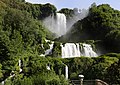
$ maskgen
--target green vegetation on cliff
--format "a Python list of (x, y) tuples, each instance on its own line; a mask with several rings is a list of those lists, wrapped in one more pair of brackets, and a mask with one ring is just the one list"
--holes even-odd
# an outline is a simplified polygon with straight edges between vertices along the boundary
[(62, 39), (60, 40), (66, 42), (78, 42), (86, 40), (101, 40), (100, 44), (101, 43), (99, 47), (105, 47), (102, 49), (105, 49), (107, 53), (108, 52), (120, 52), (120, 48), (119, 50), (120, 44), (120, 11), (116, 10), (112, 8), (107, 4), (103, 4), (98, 6), (97, 7), (94, 3), (89, 10), (89, 13), (87, 17), (81, 20), (80, 20), (74, 24), (70, 31), (65, 35), (58, 39)]
[[(12, 0), (1, 0), (0, 3), (0, 81), (1, 83), (4, 79), (5, 81), (5, 85), (39, 85), (41, 82), (43, 85), (56, 84), (62, 84), (66, 85), (67, 83), (68, 82), (64, 79), (64, 75), (63, 77), (58, 76), (52, 69), (50, 71), (46, 68), (49, 63), (47, 59), (40, 56), (42, 54), (44, 54), (45, 50), (49, 48), (48, 43), (45, 42), (45, 39), (52, 39), (53, 37), (51, 32), (44, 27), (41, 20), (50, 15), (54, 13), (55, 13), (56, 9), (53, 5), (49, 4), (50, 3), (44, 5), (40, 4), (37, 4), (25, 3), (24, 0), (18, 0), (20, 1)], [(21, 65), (22, 71), (20, 74), (20, 69), (19, 64), (20, 64), (19, 60), (21, 60)], [(15, 76), (13, 77), (9, 77), (14, 74)]]
[[(60, 48), (60, 44), (59, 42), (55, 42), (52, 56), (47, 56), (47, 58), (40, 55), (45, 53), (45, 50), (49, 48), (49, 43), (46, 43), (45, 39), (53, 39), (53, 34), (43, 26), (42, 20), (46, 17), (47, 17), (56, 12), (56, 8), (55, 6), (48, 3), (48, 4), (41, 5), (43, 4), (36, 4), (26, 3), (25, 0), (0, 0), (0, 82), (1, 82), (6, 79), (5, 85), (40, 85), (38, 84), (47, 85), (68, 85), (68, 81), (66, 80), (64, 76), (65, 70), (65, 65), (68, 65), (69, 69), (69, 79), (78, 79), (78, 74), (82, 74), (85, 75), (85, 79), (94, 79), (98, 78), (104, 80), (109, 83), (111, 84), (120, 83), (120, 79), (119, 75), (120, 75), (119, 69), (120, 69), (119, 65), (120, 63), (119, 58), (120, 60), (120, 55), (113, 53), (104, 55), (106, 56), (102, 56), (95, 58), (87, 58), (83, 57), (79, 58), (63, 59), (59, 58), (55, 58), (53, 57), (60, 56), (61, 52)], [(83, 40), (100, 40), (102, 41), (98, 43), (105, 45), (107, 50), (108, 50), (108, 46), (110, 52), (118, 52), (120, 51), (119, 47), (120, 47), (119, 41), (120, 43), (120, 12), (116, 10), (115, 10), (108, 5), (104, 4), (106, 5), (95, 6), (97, 5), (92, 5), (92, 6), (89, 11), (90, 11), (88, 16), (84, 19), (81, 20), (74, 24), (73, 29), (68, 33), (69, 37), (67, 35), (67, 41), (73, 41), (77, 42)], [(72, 17), (73, 10), (72, 10), (65, 8), (66, 9), (62, 9), (58, 12), (65, 13), (68, 18)], [(19, 60), (21, 60), (21, 67), (19, 65)], [(20, 67), (21, 69), (22, 67), (22, 72), (20, 72)], [(14, 74), (14, 75), (15, 76), (11, 77), (10, 76)]]

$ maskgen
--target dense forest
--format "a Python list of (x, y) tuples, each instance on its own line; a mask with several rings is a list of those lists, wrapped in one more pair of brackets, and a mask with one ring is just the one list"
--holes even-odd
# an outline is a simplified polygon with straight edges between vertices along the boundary
[[(104, 4), (97, 6), (93, 3), (89, 9), (89, 13), (87, 17), (75, 23), (70, 31), (65, 35), (57, 39), (55, 39), (56, 40), (64, 42), (79, 42), (87, 40), (93, 40), (96, 47), (101, 47), (100, 50), (103, 49), (104, 53), (108, 53), (95, 58), (84, 57), (65, 59), (59, 58), (55, 55), (60, 55), (59, 49), (57, 47), (60, 42), (56, 42), (55, 44), (56, 46), (53, 50), (53, 54), (49, 56), (44, 57), (40, 54), (44, 54), (46, 49), (50, 48), (49, 47), (48, 43), (45, 41), (46, 39), (50, 40), (54, 40), (54, 36), (54, 34), (44, 27), (42, 20), (47, 17), (51, 15), (56, 13), (57, 11), (56, 7), (53, 5), (48, 3), (46, 4), (33, 4), (29, 3), (24, 0), (0, 0), (0, 82), (5, 81), (5, 85), (69, 85), (69, 81), (73, 79), (78, 79), (78, 74), (83, 74), (85, 77), (85, 79), (92, 80), (96, 79), (100, 79), (105, 81), (110, 84), (119, 84), (120, 82), (120, 53), (119, 55), (120, 49), (120, 11), (116, 10), (115, 10), (108, 5), (109, 4)], [(67, 19), (71, 19), (73, 14), (74, 14), (72, 9), (70, 9), (64, 8), (66, 9), (62, 9), (58, 12), (62, 13), (66, 13)], [(68, 65), (69, 69), (69, 80), (66, 80), (64, 74), (64, 69), (65, 65)], [(20, 67), (19, 65), (19, 61), (21, 60), (22, 65)], [(47, 68), (47, 66), (50, 66), (50, 69)], [(22, 71), (20, 71), (20, 68), (22, 68)], [(112, 52), (110, 53), (107, 52)]]

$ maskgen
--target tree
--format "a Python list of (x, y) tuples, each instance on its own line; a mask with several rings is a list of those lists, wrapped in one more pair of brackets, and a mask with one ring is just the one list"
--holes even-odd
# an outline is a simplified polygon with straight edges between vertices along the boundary
[[(120, 51), (119, 46), (120, 48), (120, 30), (111, 30), (113, 31), (109, 31), (111, 32), (107, 34), (105, 40), (105, 42), (104, 42), (106, 45), (107, 50), (110, 52), (119, 52)], [(111, 46), (111, 48), (108, 47)]]
[(2, 65), (0, 63), (0, 80), (3, 76), (2, 69)]
[(60, 10), (59, 13), (61, 13), (66, 14), (64, 15), (68, 18), (66, 19), (70, 19), (73, 15), (74, 13), (72, 9), (64, 8)]
[(107, 69), (106, 80), (109, 84), (110, 82), (110, 85), (115, 84), (119, 84), (120, 82), (120, 59), (119, 61), (114, 63), (108, 68)]
[(43, 5), (41, 9), (42, 14), (41, 14), (40, 18), (43, 19), (46, 17), (51, 16), (49, 15), (55, 14), (56, 10), (57, 10), (55, 6), (50, 4), (51, 3), (46, 3), (48, 4)]

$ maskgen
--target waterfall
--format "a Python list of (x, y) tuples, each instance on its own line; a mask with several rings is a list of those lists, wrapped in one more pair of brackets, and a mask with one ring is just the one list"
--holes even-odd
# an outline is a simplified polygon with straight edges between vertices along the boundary
[(60, 35), (60, 36), (65, 34), (66, 32), (66, 16), (64, 14), (58, 13), (57, 14), (57, 21), (56, 19), (57, 25), (57, 34)]
[[(50, 45), (49, 43), (50, 49), (48, 49), (45, 51), (45, 55), (48, 55), (52, 53), (52, 49), (53, 49), (54, 42), (50, 42), (52, 43)], [(49, 41), (48, 40), (48, 42), (49, 42)]]
[[(1, 82), (1, 85), (6, 85), (5, 82), (11, 78), (15, 76), (15, 74), (13, 70), (10, 74), (10, 76)], [(19, 72), (22, 72), (21, 63), (22, 65), (20, 58), (18, 61), (19, 69), (20, 67)]]
[(92, 45), (87, 44), (83, 44), (83, 49), (84, 53), (83, 51), (83, 56), (87, 56), (90, 57), (88, 56), (93, 57), (91, 56), (95, 57), (98, 56), (93, 50), (91, 46)]
[(67, 43), (63, 45), (61, 45), (62, 49), (62, 58), (66, 58), (77, 57), (83, 56), (90, 57), (94, 57), (98, 56), (93, 50), (91, 45), (87, 44), (81, 44), (81, 45), (78, 43)]
[(10, 74), (10, 76), (1, 82), (0, 85), (6, 85), (6, 81), (9, 81), (9, 79), (15, 76), (14, 72), (13, 70)]
[[(61, 42), (61, 57), (64, 58), (70, 58), (83, 56), (88, 57), (97, 57), (98, 56), (96, 52), (94, 52), (92, 46), (90, 44), (80, 43), (68, 43), (62, 44)], [(53, 41), (50, 45), (49, 43), (50, 49), (48, 49), (45, 51), (45, 55), (53, 54), (52, 53), (52, 51), (54, 43)]]
[(46, 66), (47, 70), (50, 70), (50, 66)]
[(66, 64), (65, 69), (65, 76), (67, 80), (68, 78), (68, 66)]
[[(82, 56), (91, 57), (96, 57), (97, 55), (93, 50), (91, 45), (85, 44), (80, 45), (79, 43), (65, 43), (63, 46), (61, 43), (61, 52), (62, 50), (61, 57), (64, 58), (78, 57)], [(63, 35), (68, 31), (69, 27), (68, 26), (66, 30), (66, 16), (64, 14), (60, 13), (56, 13), (56, 16), (52, 15), (48, 17), (43, 21), (45, 26), (53, 33), (54, 33), (58, 36), (56, 37), (59, 37)], [(77, 21), (77, 20), (82, 19), (86, 16), (87, 16), (87, 13), (88, 11), (84, 13), (83, 12), (81, 13), (77, 13), (77, 15), (74, 15), (77, 17), (79, 14), (79, 18), (78, 18), (74, 20), (72, 21), (75, 21), (71, 23), (71, 25)], [(50, 49), (48, 49), (45, 51), (45, 55), (48, 55), (52, 53), (52, 51), (54, 43), (50, 44), (49, 43)], [(84, 16), (82, 18), (82, 15), (86, 15)]]
[(5, 85), (5, 81), (3, 81), (2, 80), (1, 85)]
[(19, 58), (19, 68), (20, 68), (19, 72), (22, 72), (21, 64), (21, 60)]
[(48, 28), (53, 34), (54, 32), (57, 36), (55, 37), (59, 37), (63, 35), (67, 32), (66, 25), (66, 16), (62, 13), (56, 13), (56, 16), (53, 15), (46, 18), (46, 20), (45, 18), (43, 22), (47, 29)]
[(65, 45), (61, 45), (62, 49), (62, 58), (68, 58), (73, 57), (77, 57), (81, 56), (79, 46), (79, 44), (75, 45), (77, 44), (71, 43), (66, 43)]

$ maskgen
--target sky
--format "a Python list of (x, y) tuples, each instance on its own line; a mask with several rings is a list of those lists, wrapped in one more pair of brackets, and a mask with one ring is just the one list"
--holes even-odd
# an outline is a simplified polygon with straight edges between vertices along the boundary
[(120, 0), (26, 0), (26, 2), (35, 3), (41, 4), (50, 3), (54, 5), (55, 5), (55, 7), (59, 10), (63, 8), (73, 8), (71, 9), (75, 8), (84, 9), (88, 9), (91, 5), (91, 4), (95, 2), (97, 5), (102, 4), (108, 4), (113, 8), (119, 10), (120, 10)]

